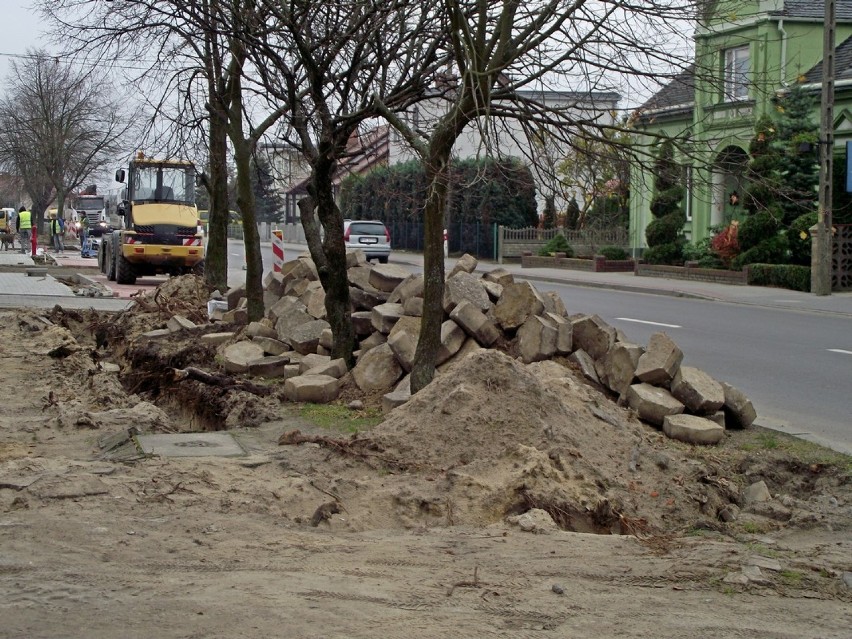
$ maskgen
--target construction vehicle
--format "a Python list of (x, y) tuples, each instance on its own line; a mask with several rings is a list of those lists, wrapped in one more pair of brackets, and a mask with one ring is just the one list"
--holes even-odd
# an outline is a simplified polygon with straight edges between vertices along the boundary
[(128, 169), (119, 169), (114, 176), (117, 182), (126, 183), (126, 197), (118, 204), (118, 213), (123, 219), (123, 227), (104, 237), (98, 259), (100, 270), (107, 275), (107, 279), (122, 284), (133, 284), (139, 276), (167, 273), (173, 275), (190, 273), (203, 274), (205, 252), (202, 235), (198, 230), (198, 213), (195, 203), (195, 168), (191, 162), (178, 160), (160, 160), (147, 158), (140, 152), (129, 164)]
[(106, 212), (106, 204), (104, 195), (97, 195), (95, 187), (90, 187), (90, 192), (84, 192), (74, 197), (74, 210), (79, 218), (75, 225), (77, 232), (81, 225), (79, 219), (85, 216), (88, 221), (88, 232), (92, 240), (93, 247), (98, 247), (104, 236), (109, 236), (114, 229), (110, 224)]

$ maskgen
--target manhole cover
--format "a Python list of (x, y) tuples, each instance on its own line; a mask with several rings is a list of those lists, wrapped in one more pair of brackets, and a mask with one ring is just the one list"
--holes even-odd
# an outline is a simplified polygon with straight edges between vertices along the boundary
[(245, 452), (236, 440), (228, 433), (213, 433), (150, 434), (137, 436), (137, 440), (140, 447), (145, 454), (167, 457), (182, 457), (215, 456), (225, 457), (244, 456)]

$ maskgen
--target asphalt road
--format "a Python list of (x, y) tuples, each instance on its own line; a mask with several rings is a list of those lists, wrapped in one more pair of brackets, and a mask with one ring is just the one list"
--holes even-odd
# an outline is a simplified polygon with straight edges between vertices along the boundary
[[(832, 314), (711, 301), (540, 282), (535, 285), (541, 291), (554, 290), (561, 296), (569, 313), (598, 314), (607, 322), (623, 330), (631, 341), (645, 345), (653, 332), (664, 331), (685, 351), (684, 364), (703, 369), (716, 378), (738, 387), (751, 398), (759, 414), (759, 424), (823, 444), (852, 455), (852, 317)], [(242, 245), (236, 242), (229, 242), (229, 282), (244, 282)], [(291, 259), (306, 247), (285, 247), (285, 259)], [(391, 261), (416, 271), (420, 266), (404, 263), (404, 256), (392, 256)], [(271, 247), (263, 246), (265, 269), (272, 266)]]

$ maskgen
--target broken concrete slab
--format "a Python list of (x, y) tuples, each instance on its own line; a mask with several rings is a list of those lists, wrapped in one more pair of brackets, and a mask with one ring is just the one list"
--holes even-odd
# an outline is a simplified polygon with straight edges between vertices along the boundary
[(290, 364), (290, 358), (286, 356), (266, 356), (248, 362), (248, 374), (253, 376), (269, 378), (284, 377), (287, 371), (286, 367)]
[(499, 284), (501, 287), (505, 287), (514, 284), (514, 276), (504, 268), (498, 267), (483, 274), (482, 279)]
[(248, 363), (253, 360), (261, 359), (264, 355), (264, 349), (259, 345), (250, 341), (241, 341), (225, 346), (223, 350), (223, 365), (226, 371), (230, 373), (244, 373), (248, 371)]
[(384, 334), (388, 335), (396, 322), (404, 315), (403, 305), (399, 304), (384, 303), (373, 308), (371, 312), (371, 322), (372, 326), (375, 330)]
[(389, 293), (393, 292), (394, 289), (411, 275), (410, 271), (393, 264), (377, 264), (371, 268), (369, 279), (369, 284), (377, 290)]
[(583, 315), (572, 320), (573, 342), (574, 348), (581, 349), (587, 353), (592, 359), (596, 360), (604, 356), (616, 341), (616, 333), (614, 328), (597, 315)]
[(287, 331), (287, 341), (293, 348), (297, 352), (303, 355), (307, 355), (316, 352), (322, 332), (330, 327), (327, 321), (323, 320), (313, 320), (301, 324)]
[(407, 300), (414, 298), (423, 296), (424, 284), (424, 278), (422, 273), (411, 274), (396, 287), (391, 293), (387, 300), (388, 303), (399, 303), (404, 305)]
[(270, 326), (271, 322), (268, 318), (264, 318), (265, 321), (257, 321), (249, 323), (244, 332), (245, 335), (251, 338), (258, 336), (273, 338), (277, 338), (278, 335), (276, 330), (274, 329), (274, 325)]
[(681, 364), (683, 357), (682, 351), (666, 333), (660, 332), (651, 335), (647, 349), (640, 359), (636, 371), (636, 378), (642, 382), (662, 386), (669, 386)]
[(192, 330), (199, 326), (187, 318), (180, 315), (175, 315), (169, 319), (167, 323), (167, 328), (172, 331), (175, 332), (183, 330)]
[(464, 299), (456, 305), (450, 313), (450, 319), (463, 328), (466, 333), (475, 339), (483, 346), (491, 346), (501, 337), (501, 333), (497, 326), (478, 308), (472, 303)]
[(261, 347), (265, 354), (276, 356), (292, 350), (291, 346), (274, 338), (259, 336), (255, 336), (251, 341)]
[(540, 315), (544, 312), (545, 304), (537, 290), (528, 282), (522, 282), (504, 285), (503, 293), (494, 308), (494, 315), (497, 322), (504, 330), (513, 331), (520, 327), (532, 315)]
[(385, 343), (375, 347), (360, 356), (356, 365), (351, 372), (353, 378), (359, 389), (366, 392), (379, 391), (389, 391), (403, 375), (403, 370), (389, 345)]
[(663, 420), (663, 432), (670, 438), (687, 443), (709, 445), (717, 444), (724, 438), (725, 430), (715, 422), (702, 417), (684, 414), (666, 415)]
[(214, 333), (210, 333), (200, 336), (200, 341), (208, 345), (217, 346), (227, 342), (234, 338), (235, 334), (234, 332), (218, 332)]
[(320, 403), (327, 403), (335, 400), (339, 393), (339, 379), (326, 375), (307, 375), (303, 374), (286, 380), (284, 387), (284, 395), (289, 401)]
[(441, 330), (441, 344), (438, 351), (436, 361), (436, 366), (439, 366), (454, 356), (461, 349), (467, 338), (467, 334), (462, 327), (452, 320), (447, 320), (442, 323)]
[(462, 271), (446, 280), (443, 293), (442, 305), (445, 312), (449, 314), (459, 304), (463, 301), (469, 302), (476, 308), (484, 312), (492, 309), (492, 304), (487, 292), (480, 278), (470, 273)]
[(683, 404), (673, 397), (668, 390), (645, 383), (629, 385), (626, 395), (628, 405), (636, 411), (641, 419), (654, 425), (662, 426), (666, 416), (682, 413), (685, 408)]
[(471, 255), (466, 253), (460, 257), (448, 275), (447, 279), (451, 278), (458, 273), (463, 272), (473, 274), (478, 265), (478, 259)]
[(419, 318), (407, 316), (403, 316), (395, 324), (389, 334), (387, 342), (395, 354), (403, 369), (407, 372), (411, 370), (420, 335), (421, 322)]
[(339, 379), (348, 372), (345, 360), (342, 358), (337, 358), (309, 369), (305, 371), (304, 375), (325, 375)]
[(516, 345), (522, 361), (526, 364), (551, 358), (555, 354), (558, 334), (556, 326), (548, 320), (538, 316), (530, 316), (524, 324), (518, 329), (516, 337)]
[(680, 366), (671, 383), (671, 391), (674, 397), (683, 403), (690, 412), (701, 415), (708, 415), (715, 414), (724, 404), (724, 392), (722, 386), (708, 374), (697, 368), (686, 366)]
[(600, 383), (600, 381), (595, 368), (595, 362), (588, 353), (581, 349), (577, 349), (568, 357), (569, 361), (577, 365), (584, 377), (596, 383)]
[(640, 345), (624, 342), (616, 342), (598, 362), (598, 369), (601, 382), (613, 391), (619, 394), (624, 393), (634, 380), (637, 366), (644, 349)]
[(725, 400), (723, 408), (726, 420), (726, 427), (741, 429), (751, 426), (756, 419), (757, 415), (752, 403), (741, 391), (729, 384), (722, 382), (722, 386)]

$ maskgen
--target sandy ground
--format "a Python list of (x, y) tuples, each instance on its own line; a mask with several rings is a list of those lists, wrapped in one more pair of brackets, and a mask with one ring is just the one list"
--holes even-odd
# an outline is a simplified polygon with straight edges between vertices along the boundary
[[(479, 353), (448, 371), (381, 424), (352, 436), (320, 428), (279, 397), (209, 389), (140, 376), (141, 356), (178, 366), (213, 364), (214, 353), (198, 353), (197, 340), (176, 338), (153, 350), (133, 337), (142, 328), (158, 328), (164, 316), (109, 318), (93, 314), (0, 312), (0, 347), (6, 392), (0, 427), (0, 637), (199, 637), (713, 637), (849, 637), (852, 624), (851, 557), (849, 459), (758, 431), (733, 432), (720, 447), (696, 449), (665, 439), (555, 361), (526, 368), (501, 353)], [(209, 429), (217, 419), (249, 453), (244, 457), (144, 458), (123, 462), (104, 454), (97, 441), (133, 426), (146, 433)], [(765, 480), (774, 499), (750, 507), (742, 502), (742, 487)], [(317, 441), (283, 446), (277, 440), (296, 429)], [(725, 523), (717, 514), (738, 501), (737, 517)], [(120, 374), (104, 369), (107, 360), (122, 366)]]

